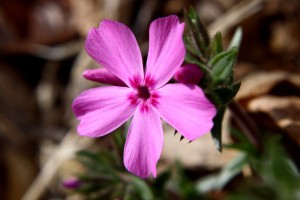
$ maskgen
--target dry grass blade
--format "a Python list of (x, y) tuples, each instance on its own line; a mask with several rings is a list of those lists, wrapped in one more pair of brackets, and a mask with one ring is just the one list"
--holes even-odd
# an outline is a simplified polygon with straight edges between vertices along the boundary
[(39, 199), (44, 192), (47, 187), (51, 182), (55, 176), (57, 170), (62, 163), (67, 160), (72, 158), (77, 151), (83, 149), (88, 146), (89, 146), (90, 142), (91, 139), (83, 137), (78, 136), (76, 132), (74, 131), (69, 131), (61, 143), (59, 147), (55, 153), (51, 156), (47, 162), (43, 167), (39, 174), (34, 181), (26, 193), (22, 198), (22, 200), (28, 200)]
[(263, 0), (249, 0), (251, 1), (246, 0), (248, 1), (243, 1), (238, 4), (231, 9), (222, 16), (218, 18), (218, 19), (208, 26), (208, 30), (211, 35), (215, 34), (218, 31), (222, 32), (222, 34), (225, 34), (228, 30), (230, 28), (250, 16), (262, 9), (263, 5)]

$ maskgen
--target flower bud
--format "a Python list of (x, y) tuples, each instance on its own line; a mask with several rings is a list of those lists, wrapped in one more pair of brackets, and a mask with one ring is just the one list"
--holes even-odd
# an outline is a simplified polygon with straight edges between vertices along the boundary
[(200, 69), (196, 64), (185, 64), (187, 65), (183, 65), (175, 72), (174, 77), (174, 79), (178, 82), (186, 84), (198, 84), (201, 79), (203, 76), (204, 75)]
[(64, 180), (62, 183), (62, 185), (67, 189), (75, 189), (79, 187), (80, 187), (81, 183), (80, 180), (79, 180), (76, 178), (71, 178)]
[(83, 72), (83, 76), (87, 79), (93, 81), (105, 84), (108, 84), (116, 86), (125, 86), (125, 83), (120, 79), (112, 73), (107, 70), (108, 69), (102, 68), (98, 68), (100, 69), (88, 69)]

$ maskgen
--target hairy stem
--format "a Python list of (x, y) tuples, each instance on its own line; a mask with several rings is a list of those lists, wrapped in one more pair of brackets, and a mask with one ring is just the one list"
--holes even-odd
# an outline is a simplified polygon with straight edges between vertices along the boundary
[(260, 133), (257, 127), (254, 122), (241, 106), (235, 101), (231, 101), (228, 105), (228, 107), (233, 116), (234, 120), (235, 120), (242, 131), (248, 139), (258, 150), (258, 151), (262, 151), (262, 143), (259, 136), (261, 134)]

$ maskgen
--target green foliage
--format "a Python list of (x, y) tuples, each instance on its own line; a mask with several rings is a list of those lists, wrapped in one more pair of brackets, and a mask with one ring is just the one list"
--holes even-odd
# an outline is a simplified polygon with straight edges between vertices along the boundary
[(299, 173), (292, 161), (283, 149), (280, 143), (280, 139), (274, 135), (264, 140), (264, 145), (265, 144), (263, 153), (258, 153), (257, 148), (247, 140), (243, 133), (237, 131), (233, 131), (237, 141), (237, 144), (224, 147), (239, 149), (241, 152), (240, 156), (239, 156), (223, 167), (219, 173), (213, 174), (200, 179), (195, 183), (195, 187), (198, 193), (205, 194), (210, 192), (223, 190), (229, 184), (233, 182), (232, 180), (236, 178), (239, 173), (240, 175), (244, 166), (248, 165), (252, 171), (253, 176), (246, 178), (241, 178), (241, 176), (235, 180), (236, 187), (231, 191), (227, 191), (226, 200), (237, 200), (241, 199), (252, 200), (252, 199), (259, 200), (271, 199), (278, 200), (295, 200), (300, 198), (300, 178)]
[(250, 143), (240, 142), (245, 145), (235, 146), (232, 147), (237, 148), (247, 153), (248, 157), (248, 163), (252, 168), (254, 172), (258, 175), (258, 178), (251, 177), (243, 183), (243, 187), (238, 188), (238, 189), (229, 195), (228, 199), (231, 200), (240, 199), (242, 196), (247, 197), (242, 199), (266, 199), (283, 200), (281, 199), (290, 200), (295, 200), (300, 198), (300, 180), (299, 173), (296, 169), (292, 161), (283, 149), (280, 143), (279, 137), (270, 137), (264, 141), (265, 146), (263, 154), (254, 153), (253, 149), (256, 147), (249, 147)]
[(124, 200), (130, 200), (134, 198), (134, 197), (138, 197), (138, 199), (146, 200), (150, 200), (154, 199), (154, 197), (150, 187), (149, 186), (144, 180), (137, 177), (133, 175), (128, 175), (128, 184), (129, 184), (125, 192)]
[(113, 146), (113, 151), (106, 149), (101, 150), (100, 152), (80, 151), (77, 154), (77, 160), (82, 164), (86, 171), (86, 172), (77, 176), (81, 184), (79, 187), (74, 190), (74, 192), (82, 194), (88, 199), (114, 199), (122, 197), (123, 199), (136, 200), (149, 200), (154, 199), (154, 193), (150, 187), (149, 183), (144, 180), (132, 175), (125, 170), (123, 166), (123, 158), (122, 158), (125, 141), (125, 135), (121, 128), (111, 135), (110, 139)]
[(185, 37), (185, 41), (187, 49), (187, 52), (193, 54), (191, 55), (195, 55), (196, 59), (198, 58), (201, 62), (205, 62), (207, 56), (206, 54), (210, 41), (208, 33), (205, 27), (200, 20), (194, 8), (190, 7), (188, 11), (185, 11), (185, 21), (187, 25)]
[(217, 54), (209, 61), (208, 65), (211, 69), (211, 73), (213, 77), (213, 80), (212, 87), (217, 87), (220, 85), (226, 85), (224, 86), (231, 85), (233, 82), (233, 68), (235, 64), (238, 51), (236, 47), (234, 47), (230, 49)]
[(197, 198), (197, 194), (192, 181), (186, 176), (181, 165), (177, 162), (175, 166), (175, 176), (174, 187), (178, 193), (178, 195), (182, 197), (184, 199), (195, 199)]
[[(292, 161), (284, 151), (281, 145), (278, 137), (270, 137), (263, 142), (265, 144), (263, 153), (259, 153), (256, 148), (247, 138), (243, 133), (233, 129), (232, 132), (236, 142), (232, 145), (225, 146), (225, 148), (233, 148), (238, 150), (242, 153), (226, 165), (217, 173), (206, 176), (194, 181), (186, 173), (180, 163), (176, 163), (172, 168), (160, 173), (156, 179), (145, 180), (128, 173), (124, 168), (119, 166), (118, 159), (113, 152), (104, 149), (98, 153), (87, 151), (82, 151), (78, 152), (77, 157), (85, 168), (85, 173), (77, 176), (81, 183), (79, 187), (73, 191), (84, 195), (85, 199), (106, 199), (153, 200), (158, 200), (177, 199), (181, 200), (190, 199), (205, 199), (209, 200), (211, 192), (222, 191), (228, 200), (249, 199), (259, 199), (290, 200), (299, 199), (300, 189), (300, 182), (299, 173), (294, 165)], [(241, 176), (242, 170), (245, 166), (249, 166), (252, 171), (253, 176), (245, 178)], [(230, 190), (226, 189), (227, 186), (234, 184), (237, 186)], [(118, 140), (122, 138), (110, 137), (114, 140)]]
[(232, 128), (231, 131), (232, 136), (234, 137), (236, 141), (234, 144), (226, 145), (225, 146), (225, 147), (230, 148), (236, 149), (240, 151), (245, 152), (251, 157), (255, 157), (259, 156), (259, 153), (257, 149), (248, 139), (244, 134), (237, 130)]
[(201, 193), (205, 193), (216, 190), (220, 190), (224, 188), (232, 179), (233, 178), (242, 171), (242, 169), (247, 163), (247, 155), (243, 153), (242, 152), (239, 156), (226, 165), (222, 169), (218, 174), (214, 175), (210, 175), (203, 178), (198, 181), (195, 185), (197, 192)]
[[(282, 147), (279, 144), (279, 138), (275, 137), (269, 140), (265, 143), (267, 147), (267, 149), (265, 153), (260, 160), (256, 160), (253, 158), (252, 162), (254, 167), (262, 177), (262, 178), (269, 187), (276, 191), (278, 199), (296, 199), (300, 197), (300, 181), (299, 172), (294, 170), (292, 161), (284, 151)], [(280, 188), (280, 191), (277, 189)]]
[(211, 58), (220, 53), (224, 51), (223, 50), (222, 37), (221, 32), (217, 32), (214, 37), (209, 47), (209, 53)]
[(153, 192), (156, 200), (160, 200), (167, 199), (168, 196), (166, 188), (167, 188), (168, 181), (171, 179), (171, 171), (169, 170), (167, 170), (162, 173), (153, 181), (152, 186)]
[(107, 151), (102, 151), (98, 153), (87, 151), (80, 151), (77, 155), (78, 159), (86, 169), (86, 173), (83, 174), (78, 177), (81, 183), (79, 188), (74, 191), (78, 193), (84, 194), (87, 199), (112, 199), (122, 197), (125, 199), (149, 200), (154, 199), (153, 193), (149, 185), (146, 181), (128, 173), (123, 168), (118, 166), (117, 158), (114, 156), (113, 152)]
[(222, 127), (222, 122), (225, 110), (225, 107), (221, 107), (223, 108), (219, 108), (217, 113), (213, 120), (214, 125), (211, 131), (211, 134), (214, 141), (215, 147), (216, 145), (217, 150), (221, 152), (222, 150), (222, 139), (221, 135)]
[(205, 92), (207, 96), (215, 105), (217, 109), (217, 114), (214, 119), (214, 126), (212, 130), (212, 136), (216, 145), (216, 147), (220, 152), (222, 149), (221, 132), (222, 122), (226, 105), (232, 100), (239, 90), (240, 83), (234, 83), (234, 79), (233, 74), (234, 70), (234, 66), (236, 62), (242, 35), (241, 29), (237, 30), (232, 40), (228, 49), (224, 50), (222, 42), (222, 36), (220, 32), (217, 32), (211, 40), (205, 27), (201, 22), (196, 12), (193, 8), (189, 8), (185, 13), (186, 30), (184, 40), (187, 51), (185, 61), (189, 63), (197, 64), (205, 76), (203, 78), (200, 82), (199, 85)]

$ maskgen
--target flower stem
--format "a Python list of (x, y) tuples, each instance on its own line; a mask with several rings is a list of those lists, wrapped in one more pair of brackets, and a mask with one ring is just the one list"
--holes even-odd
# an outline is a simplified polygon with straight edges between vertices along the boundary
[(262, 143), (260, 139), (259, 138), (260, 132), (255, 124), (255, 123), (242, 107), (235, 101), (231, 101), (228, 105), (228, 107), (233, 116), (234, 120), (235, 120), (242, 131), (251, 143), (251, 144), (255, 146), (260, 153), (262, 150)]

